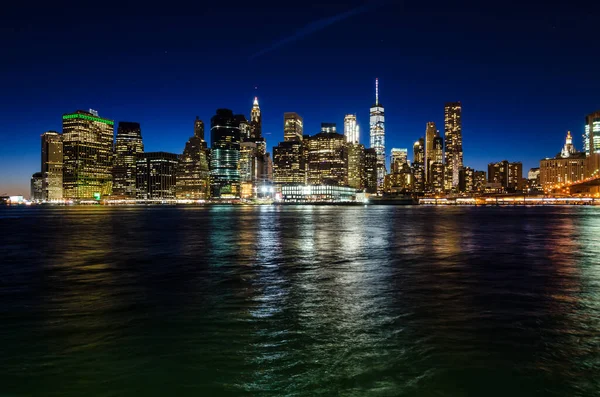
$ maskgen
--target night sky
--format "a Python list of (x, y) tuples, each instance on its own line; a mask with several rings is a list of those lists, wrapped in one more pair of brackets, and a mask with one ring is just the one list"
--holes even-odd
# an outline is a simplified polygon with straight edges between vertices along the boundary
[(443, 103), (460, 100), (463, 105), (463, 141), (465, 165), (487, 171), (487, 163), (505, 159), (524, 162), (524, 171), (539, 165), (539, 159), (559, 153), (567, 130), (572, 130), (577, 148), (581, 149), (585, 114), (600, 109), (598, 6), (573, 2), (560, 5), (516, 2), (442, 2), (358, 1), (324, 5), (309, 1), (255, 2), (232, 2), (200, 3), (194, 7), (169, 3), (169, 9), (144, 7), (108, 10), (97, 3), (82, 3), (61, 9), (53, 3), (41, 8), (3, 9), (0, 24), (0, 40), (3, 55), (0, 64), (0, 193), (29, 195), (29, 177), (40, 168), (40, 134), (48, 130), (61, 130), (61, 114), (93, 108), (102, 116), (117, 121), (140, 121), (146, 150), (180, 153), (193, 130), (193, 119), (198, 115), (208, 126), (216, 108), (225, 107), (249, 116), (254, 95), (258, 95), (263, 116), (263, 132), (270, 148), (283, 139), (283, 112), (295, 111), (305, 119), (305, 134), (317, 134), (321, 122), (336, 122), (342, 132), (344, 113), (356, 113), (361, 127), (361, 142), (368, 145), (368, 111), (374, 100), (374, 78), (380, 78), (380, 99), (386, 110), (386, 153), (393, 147), (408, 148), (412, 159), (412, 143), (424, 134), (426, 121), (434, 121), (443, 133)]

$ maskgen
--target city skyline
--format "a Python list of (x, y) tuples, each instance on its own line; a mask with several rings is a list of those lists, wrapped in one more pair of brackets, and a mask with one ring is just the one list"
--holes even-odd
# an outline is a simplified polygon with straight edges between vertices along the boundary
[[(592, 62), (578, 63), (572, 61), (591, 41), (593, 31), (585, 21), (592, 17), (574, 9), (540, 10), (532, 4), (522, 4), (516, 17), (507, 8), (471, 4), (470, 11), (478, 14), (477, 22), (466, 13), (456, 18), (465, 23), (453, 31), (461, 44), (451, 51), (441, 38), (450, 27), (443, 17), (449, 13), (468, 9), (459, 4), (442, 6), (432, 12), (417, 4), (403, 10), (388, 2), (335, 21), (335, 28), (325, 27), (249, 59), (245, 59), (318, 19), (342, 14), (364, 3), (356, 1), (351, 5), (325, 5), (295, 12), (285, 23), (255, 30), (251, 43), (241, 35), (243, 25), (211, 43), (197, 38), (217, 26), (207, 14), (198, 25), (192, 17), (161, 18), (161, 35), (151, 32), (149, 19), (108, 18), (115, 28), (101, 37), (87, 24), (72, 20), (68, 11), (51, 24), (38, 17), (24, 25), (18, 14), (3, 27), (8, 44), (5, 52), (11, 61), (3, 66), (7, 79), (0, 106), (4, 122), (0, 134), (5, 142), (0, 149), (0, 193), (28, 194), (30, 177), (39, 167), (39, 138), (45, 131), (61, 131), (61, 114), (92, 108), (111, 120), (140, 122), (146, 150), (182, 153), (190, 134), (190, 122), (198, 115), (206, 124), (217, 108), (229, 108), (248, 117), (253, 98), (259, 96), (263, 135), (269, 152), (283, 139), (283, 112), (296, 112), (303, 118), (305, 134), (318, 134), (321, 122), (333, 122), (342, 127), (345, 114), (356, 114), (361, 133), (360, 142), (369, 148), (369, 107), (373, 102), (373, 79), (380, 78), (382, 102), (385, 106), (386, 158), (391, 147), (410, 147), (423, 134), (426, 122), (434, 122), (442, 132), (444, 102), (461, 101), (464, 165), (484, 171), (490, 161), (523, 161), (523, 171), (539, 166), (540, 159), (553, 155), (555, 146), (570, 129), (576, 148), (582, 148), (585, 116), (600, 109)], [(282, 5), (264, 12), (244, 6), (239, 13), (268, 22), (290, 10)], [(339, 43), (350, 43), (355, 52), (352, 68), (327, 67), (309, 70), (317, 58), (324, 65), (335, 65), (349, 48)], [(431, 17), (431, 29), (410, 35), (422, 15)], [(236, 50), (241, 61), (227, 66), (223, 54)], [(374, 64), (367, 54), (380, 53), (381, 60)], [(64, 43), (73, 42), (80, 50), (73, 52)], [(42, 54), (49, 62), (37, 61)], [(221, 13), (219, 7), (207, 13)], [(203, 55), (211, 51), (210, 61)], [(63, 18), (71, 24), (61, 24)], [(530, 143), (542, 137), (536, 145)]]

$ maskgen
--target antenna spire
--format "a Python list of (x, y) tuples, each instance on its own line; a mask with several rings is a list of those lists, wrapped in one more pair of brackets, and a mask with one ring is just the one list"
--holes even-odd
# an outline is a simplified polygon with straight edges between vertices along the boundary
[(379, 91), (378, 78), (376, 78), (375, 87), (376, 95), (376, 99), (375, 104), (378, 105), (379, 105)]

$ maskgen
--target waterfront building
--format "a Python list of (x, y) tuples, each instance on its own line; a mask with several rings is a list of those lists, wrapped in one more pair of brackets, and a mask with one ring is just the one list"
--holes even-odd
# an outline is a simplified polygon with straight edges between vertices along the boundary
[(37, 172), (32, 175), (30, 185), (30, 200), (38, 202), (43, 200), (43, 172)]
[(418, 191), (418, 189), (415, 185), (416, 178), (413, 177), (413, 171), (407, 163), (404, 163), (395, 171), (385, 176), (384, 181), (384, 193), (389, 194), (404, 194)]
[(377, 169), (377, 151), (373, 148), (364, 149), (364, 188), (366, 193), (373, 194), (377, 193)]
[(487, 184), (487, 180), (486, 173), (485, 171), (474, 171), (473, 175), (474, 185), (474, 191), (477, 192), (484, 192)]
[(205, 134), (203, 121), (197, 117), (194, 123), (194, 135), (188, 139), (184, 148), (183, 152), (179, 157), (176, 175), (176, 198), (184, 200), (207, 200), (210, 196), (210, 182), (209, 159), (209, 152), (204, 138)]
[(385, 144), (385, 120), (384, 107), (379, 101), (379, 86), (378, 79), (376, 79), (375, 96), (375, 103), (370, 109), (370, 147), (375, 150), (377, 154), (377, 190), (379, 194), (383, 187), (383, 183), (386, 172), (386, 167), (385, 163), (386, 159)]
[(404, 148), (391, 148), (390, 163), (391, 173), (400, 172), (404, 164), (408, 164), (408, 149)]
[(425, 189), (425, 142), (423, 138), (419, 138), (413, 145), (413, 164), (414, 186), (414, 192), (423, 192)]
[(488, 184), (499, 184), (504, 192), (512, 192), (523, 191), (522, 162), (511, 162), (504, 160), (496, 163), (490, 163), (488, 166)]
[(306, 165), (307, 173), (307, 185), (332, 185), (347, 186), (348, 171), (347, 164), (347, 148), (344, 135), (338, 134), (334, 123), (322, 123), (321, 128), (321, 132), (316, 135), (304, 138), (303, 142), (307, 149)]
[(80, 110), (73, 113), (63, 115), (63, 197), (69, 199), (95, 199), (112, 194), (113, 146), (114, 121), (100, 117), (96, 111), (91, 110), (88, 112)]
[(178, 164), (178, 154), (163, 152), (147, 152), (136, 155), (136, 197), (140, 200), (171, 200), (176, 198), (176, 176)]
[(471, 193), (475, 191), (475, 170), (469, 167), (462, 167), (459, 174), (459, 191), (466, 193)]
[(41, 201), (60, 201), (63, 197), (63, 144), (61, 134), (55, 131), (48, 131), (41, 135), (41, 171), (43, 179), (42, 182), (42, 188)]
[(345, 186), (325, 185), (285, 185), (281, 187), (281, 193), (280, 200), (284, 202), (348, 202), (356, 200), (357, 189)]
[(458, 187), (460, 170), (463, 166), (462, 130), (462, 107), (460, 102), (445, 103), (444, 113), (445, 117), (444, 119), (446, 147), (445, 154), (446, 190), (456, 190)]
[(284, 141), (295, 141), (302, 142), (303, 136), (303, 120), (301, 116), (294, 112), (285, 112), (284, 115)]
[(431, 165), (431, 191), (437, 194), (443, 193), (445, 189), (444, 168), (444, 164), (439, 162), (433, 162)]
[(600, 111), (597, 111), (586, 116), (585, 122), (584, 145), (584, 151), (588, 157), (587, 174), (596, 176), (596, 175), (600, 174)]
[(346, 138), (347, 143), (352, 144), (359, 144), (359, 127), (357, 121), (356, 115), (352, 114), (345, 115), (344, 124), (344, 135)]
[(135, 122), (119, 122), (115, 142), (113, 176), (113, 196), (123, 198), (136, 198), (136, 163), (137, 155), (143, 153), (144, 149), (141, 132), (141, 127), (139, 123)]
[(211, 179), (211, 196), (215, 198), (240, 198), (240, 174), (239, 169), (240, 153), (241, 133), (239, 125), (241, 119), (235, 116), (231, 110), (227, 109), (218, 109), (215, 116), (211, 117), (211, 157), (210, 161)]
[(434, 152), (433, 145), (434, 138), (439, 135), (439, 131), (437, 130), (434, 122), (426, 122), (425, 141), (425, 181), (427, 185), (430, 185), (430, 181), (431, 177), (430, 172), (431, 165), (433, 162), (433, 156)]
[(304, 158), (302, 154), (302, 141), (298, 140), (285, 140), (273, 148), (273, 182), (278, 185), (287, 184), (305, 184), (306, 180)]
[(365, 151), (364, 145), (356, 143), (347, 143), (348, 157), (348, 186), (360, 190), (365, 189), (366, 185)]
[(560, 152), (553, 158), (547, 158), (540, 161), (540, 167), (538, 172), (539, 176), (540, 186), (543, 189), (549, 189), (559, 185), (581, 180), (588, 176), (588, 162), (591, 157), (586, 156), (586, 152), (577, 152), (572, 142), (572, 138), (569, 131), (566, 138), (565, 144)]
[(540, 168), (538, 167), (536, 168), (532, 168), (529, 170), (527, 178), (525, 182), (525, 188), (528, 193), (534, 193), (543, 191), (540, 184)]

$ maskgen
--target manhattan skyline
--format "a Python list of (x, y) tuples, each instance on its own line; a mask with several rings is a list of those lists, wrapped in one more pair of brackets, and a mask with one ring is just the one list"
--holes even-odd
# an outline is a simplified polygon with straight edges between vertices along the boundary
[[(369, 107), (374, 103), (374, 79), (380, 78), (380, 101), (385, 105), (386, 158), (392, 148), (411, 148), (414, 142), (425, 135), (426, 122), (433, 121), (443, 135), (445, 102), (461, 101), (462, 113), (464, 164), (485, 171), (488, 163), (504, 160), (523, 162), (523, 171), (539, 166), (539, 159), (556, 155), (556, 147), (570, 129), (576, 149), (581, 150), (585, 115), (600, 109), (599, 82), (594, 79), (593, 61), (579, 62), (581, 50), (589, 46), (594, 37), (587, 14), (566, 8), (538, 10), (528, 3), (511, 13), (509, 5), (501, 7), (459, 4), (455, 10), (447, 6), (431, 11), (415, 4), (403, 8), (385, 2), (345, 15), (366, 2), (352, 2), (345, 5), (331, 5), (296, 11), (287, 21), (253, 29), (252, 39), (246, 38), (241, 16), (232, 14), (232, 22), (241, 24), (234, 32), (202, 38), (218, 25), (212, 18), (223, 14), (223, 9), (208, 10), (201, 18), (185, 17), (154, 18), (92, 17), (92, 22), (55, 23), (69, 19), (70, 11), (50, 22), (38, 17), (22, 25), (22, 17), (7, 18), (2, 28), (7, 56), (11, 61), (1, 66), (5, 79), (0, 113), (4, 122), (0, 134), (4, 142), (0, 149), (0, 193), (27, 195), (31, 174), (40, 168), (39, 138), (47, 130), (61, 131), (62, 114), (93, 108), (104, 118), (141, 123), (145, 150), (181, 153), (192, 133), (195, 116), (207, 122), (218, 108), (228, 108), (249, 118), (254, 96), (259, 96), (263, 133), (269, 153), (283, 138), (283, 112), (297, 112), (304, 120), (305, 134), (318, 134), (322, 122), (335, 122), (341, 131), (345, 114), (356, 114), (360, 130), (360, 142), (369, 147)], [(265, 11), (241, 7), (240, 12), (254, 17), (258, 26), (289, 12), (285, 5)], [(294, 37), (310, 24), (323, 19), (332, 22), (321, 28)], [(227, 63), (225, 55), (234, 50), (237, 62)], [(293, 36), (282, 45), (275, 44)], [(536, 12), (536, 20), (527, 19)]]

